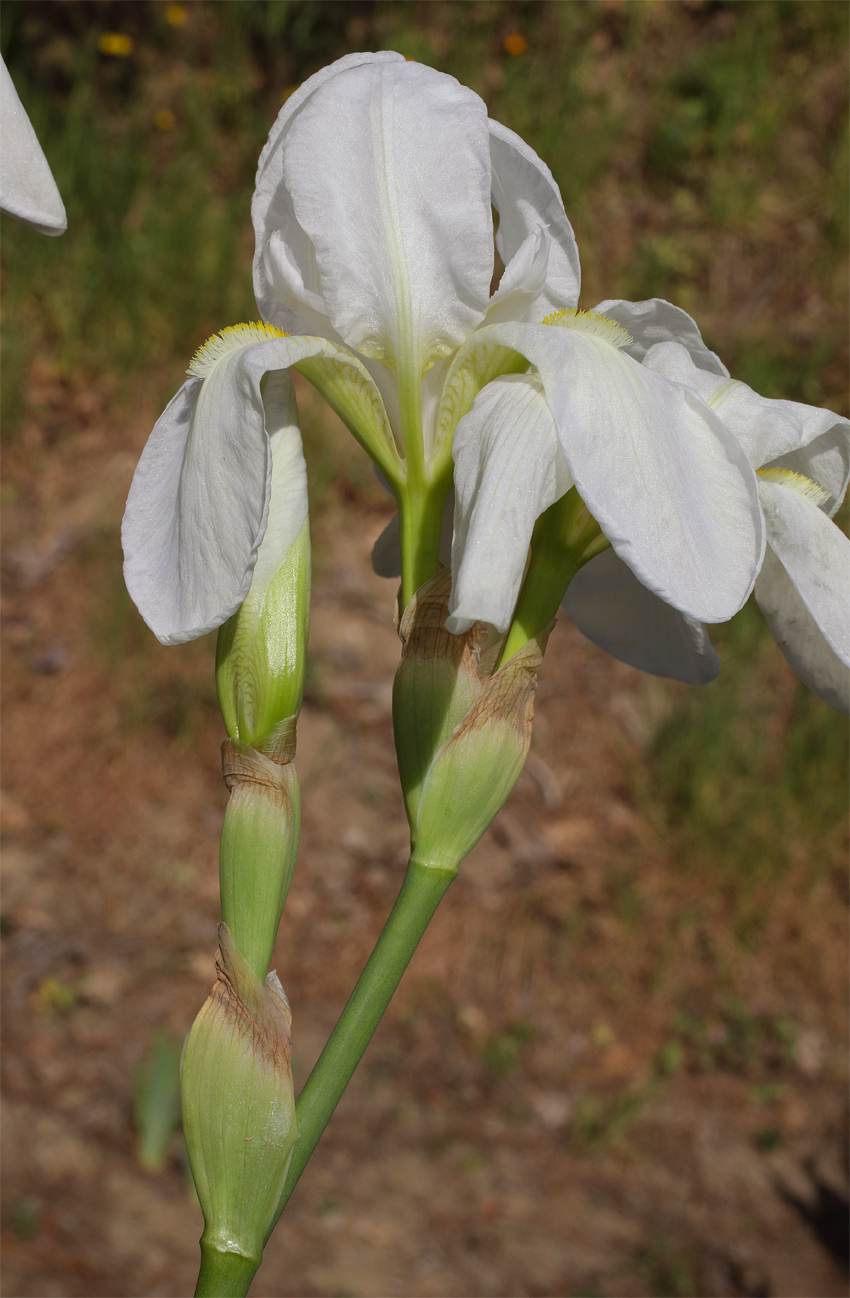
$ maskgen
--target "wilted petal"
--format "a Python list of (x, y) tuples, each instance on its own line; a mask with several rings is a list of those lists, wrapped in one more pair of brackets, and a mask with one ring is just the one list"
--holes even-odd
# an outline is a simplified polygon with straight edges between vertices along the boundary
[(493, 381), (477, 396), (469, 413), (458, 423), (454, 444), (456, 504), (452, 553), (453, 582), (446, 629), (457, 635), (467, 630), (476, 620), (487, 621), (503, 632), (510, 624), (520, 587), (534, 524), (538, 516), (572, 487), (572, 481), (559, 446), (555, 424), (539, 382), (526, 376), (506, 376)]
[(3, 137), (0, 158), (0, 208), (43, 233), (53, 237), (62, 233), (68, 228), (65, 208), (46, 159), (4, 62), (0, 58), (0, 120)]
[(565, 613), (589, 640), (616, 658), (645, 672), (693, 684), (706, 684), (715, 678), (719, 670), (719, 659), (702, 624), (672, 608), (641, 584), (630, 569), (609, 549), (592, 559), (579, 570), (568, 588), (562, 603)]
[(304, 100), (288, 126), (282, 160), (283, 184), (291, 192), (295, 218), (314, 248), (323, 299), (332, 325), (347, 343), (367, 356), (417, 371), (417, 381), (432, 362), (454, 350), (482, 318), (487, 304), (492, 267), (492, 231), (486, 110), (480, 98), (451, 78), (418, 64), (388, 60), (342, 69)]
[[(277, 338), (240, 345), (238, 328), (217, 337), (205, 351), (220, 343), (205, 378), (191, 378), (179, 391), (157, 423), (140, 459), (130, 491), (122, 529), (127, 589), (146, 621), (163, 644), (182, 643), (219, 627), (247, 596), (258, 551), (266, 529), (271, 479), (270, 435), (298, 422), (290, 379), (272, 382), (267, 410), (261, 385), (265, 373), (285, 369), (307, 357), (339, 355), (333, 345), (317, 338)], [(300, 472), (292, 481), (293, 519), (279, 521), (286, 534), (304, 521), (304, 479)], [(339, 364), (357, 365), (356, 359), (343, 352)]]
[(829, 706), (845, 715), (850, 715), (850, 669), (830, 647), (776, 554), (768, 545), (763, 566), (755, 585), (755, 596), (775, 640), (789, 665), (801, 681)]
[(604, 326), (592, 319), (585, 327), (498, 325), (481, 331), (482, 342), (493, 339), (522, 353), (537, 367), (567, 463), (581, 497), (618, 554), (651, 591), (692, 618), (705, 623), (726, 620), (740, 608), (751, 591), (764, 550), (763, 525), (754, 474), (739, 445), (714, 412), (686, 388), (660, 378), (593, 331)]
[[(768, 545), (778, 558), (830, 649), (846, 664), (850, 665), (850, 541), (815, 503), (799, 492), (777, 482), (759, 479), (759, 493), (766, 523)], [(795, 636), (789, 619), (783, 628), (783, 637), (793, 642)], [(755, 594), (761, 600), (758, 587)]]
[(593, 312), (614, 320), (628, 331), (633, 341), (624, 349), (635, 359), (641, 362), (651, 346), (671, 340), (684, 346), (700, 369), (727, 378), (729, 371), (717, 355), (706, 347), (697, 324), (686, 312), (663, 299), (650, 299), (637, 302), (621, 300), (605, 300), (593, 308)]
[[(489, 123), (492, 178), (492, 202), (500, 217), (495, 244), (506, 269), (497, 297), (505, 298), (509, 287), (515, 293), (518, 283), (534, 284), (527, 272), (534, 263), (528, 259), (528, 237), (536, 231), (543, 231), (548, 249), (545, 287), (537, 288), (528, 301), (518, 299), (514, 318), (537, 320), (556, 309), (576, 307), (580, 286), (579, 254), (573, 231), (565, 213), (559, 189), (548, 167), (521, 138), (492, 119)], [(512, 263), (521, 256), (529, 263), (521, 277)]]
[(850, 473), (850, 422), (832, 411), (790, 401), (764, 398), (742, 382), (717, 377), (696, 366), (684, 346), (667, 341), (654, 346), (646, 354), (644, 364), (654, 372), (692, 388), (713, 408), (740, 443), (754, 469), (766, 466), (785, 468), (813, 479), (832, 496), (828, 513), (833, 515), (844, 495)]

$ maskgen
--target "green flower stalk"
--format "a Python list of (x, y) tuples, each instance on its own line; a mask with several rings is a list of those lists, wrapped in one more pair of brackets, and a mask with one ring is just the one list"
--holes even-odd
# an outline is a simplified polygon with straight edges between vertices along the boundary
[(201, 1242), (202, 1263), (197, 1294), (220, 1294), (228, 1283), (241, 1282), (247, 1287), (261, 1260), (265, 1234), (282, 1189), (297, 1136), (291, 1066), (290, 1007), (275, 972), (260, 982), (240, 953), (225, 923), (220, 926), (217, 979), (187, 1038), (181, 1068), (184, 1133), (191, 1156), (192, 1173), (206, 1223)]

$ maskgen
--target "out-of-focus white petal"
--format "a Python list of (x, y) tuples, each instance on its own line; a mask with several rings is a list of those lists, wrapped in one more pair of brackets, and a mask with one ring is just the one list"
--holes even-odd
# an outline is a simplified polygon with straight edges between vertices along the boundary
[(254, 264), (254, 289), (259, 308), (266, 320), (288, 333), (304, 332), (304, 321), (319, 336), (334, 336), (321, 295), (321, 287), (312, 244), (296, 218), (290, 193), (283, 181), (283, 154), (290, 125), (304, 103), (327, 82), (348, 69), (376, 63), (404, 61), (402, 56), (394, 52), (351, 54), (322, 69), (296, 89), (286, 100), (272, 128), (258, 163), (252, 209), (256, 241)]
[(538, 380), (516, 375), (499, 378), (483, 389), (458, 425), (454, 442), (455, 515), (452, 554), (453, 581), (446, 628), (455, 635), (465, 631), (477, 620), (485, 621), (504, 632), (510, 624), (520, 587), (534, 524), (538, 516), (572, 487), (572, 481), (559, 446), (555, 424)]
[(46, 159), (4, 62), (0, 58), (0, 124), (2, 128), (2, 150), (0, 154), (0, 208), (43, 233), (52, 236), (61, 235), (67, 228), (65, 208)]
[(579, 570), (568, 588), (562, 603), (565, 613), (589, 640), (616, 658), (647, 673), (693, 684), (706, 684), (715, 678), (719, 670), (719, 659), (702, 624), (680, 613), (643, 586), (613, 550), (609, 549), (592, 559)]
[[(255, 335), (253, 327), (243, 326), (213, 338), (193, 362), (206, 377), (192, 377), (179, 391), (157, 423), (144, 450), (131, 486), (122, 528), (127, 589), (147, 623), (164, 644), (182, 643), (221, 626), (245, 598), (266, 528), (271, 478), (270, 436), (298, 422), (289, 377), (271, 380), (268, 409), (263, 394), (263, 375), (285, 369), (309, 356), (335, 356), (339, 351), (322, 339), (280, 337), (240, 344), (240, 338)], [(287, 524), (278, 510), (276, 527), (299, 529), (303, 519), (303, 498), (293, 485), (294, 516)], [(342, 353), (345, 365), (359, 364), (349, 353)]]
[(289, 122), (283, 154), (283, 184), (291, 194), (295, 217), (314, 248), (322, 297), (332, 325), (349, 345), (373, 359), (418, 371), (416, 382), (430, 365), (457, 348), (485, 314), (492, 271), (492, 226), (486, 109), (480, 98), (453, 79), (416, 63), (385, 61), (345, 68), (307, 97)]
[(796, 402), (763, 398), (742, 382), (717, 377), (696, 366), (685, 348), (677, 343), (665, 342), (651, 347), (644, 358), (645, 366), (664, 377), (692, 388), (713, 408), (740, 443), (754, 469), (766, 466), (785, 468), (813, 479), (832, 496), (827, 511), (832, 516), (843, 497), (850, 474), (850, 421), (830, 411)]
[(764, 551), (763, 523), (754, 474), (739, 445), (714, 412), (686, 388), (660, 378), (593, 331), (598, 322), (589, 321), (588, 328), (505, 324), (485, 328), (479, 335), (484, 345), (494, 339), (524, 355), (537, 367), (567, 463), (581, 497), (618, 554), (652, 592), (701, 623), (726, 620), (740, 608), (751, 591)]
[(778, 482), (759, 479), (759, 494), (765, 517), (768, 545), (778, 558), (831, 650), (846, 664), (850, 666), (850, 541), (811, 499)]
[(763, 565), (755, 586), (755, 597), (767, 621), (772, 634), (788, 663), (800, 680), (829, 706), (846, 715), (850, 715), (850, 670), (829, 645), (782, 564), (769, 545)]
[(503, 283), (515, 287), (520, 278), (512, 263), (521, 253), (527, 258), (527, 238), (537, 230), (543, 230), (548, 248), (545, 287), (536, 291), (534, 297), (518, 303), (522, 308), (513, 315), (515, 319), (539, 320), (553, 310), (576, 307), (580, 286), (580, 266), (578, 250), (572, 228), (566, 216), (559, 189), (548, 167), (521, 138), (492, 119), (489, 123), (492, 178), (492, 202), (500, 217), (496, 240), (497, 249), (505, 267)]
[(605, 300), (593, 308), (593, 312), (604, 315), (620, 324), (629, 332), (633, 341), (625, 349), (635, 360), (642, 361), (650, 347), (658, 343), (673, 341), (684, 346), (700, 369), (728, 379), (729, 371), (717, 355), (707, 348), (696, 323), (685, 311), (662, 299), (651, 299), (637, 302), (621, 300)]

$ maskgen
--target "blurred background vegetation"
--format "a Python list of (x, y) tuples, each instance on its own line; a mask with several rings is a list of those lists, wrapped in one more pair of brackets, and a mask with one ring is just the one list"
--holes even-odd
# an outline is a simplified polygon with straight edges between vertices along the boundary
[[(319, 67), (350, 50), (392, 48), (455, 76), (485, 97), (492, 115), (522, 135), (552, 167), (576, 230), (584, 268), (583, 307), (606, 297), (664, 296), (692, 312), (735, 374), (765, 394), (846, 410), (847, 170), (846, 60), (849, 9), (843, 4), (761, 0), (752, 3), (552, 2), (389, 3), (379, 0), (225, 0), (211, 3), (7, 1), (2, 8), (2, 51), (51, 163), (67, 207), (69, 232), (49, 241), (6, 219), (2, 245), (4, 301), (2, 423), (5, 444), (14, 446), (22, 424), (49, 409), (52, 441), (72, 436), (74, 404), (93, 389), (105, 393), (114, 419), (142, 399), (158, 409), (178, 385), (192, 351), (221, 326), (252, 317), (250, 201), (257, 158), (275, 114), (291, 90)], [(776, 872), (821, 833), (816, 872), (841, 859), (847, 745), (844, 724), (801, 688), (777, 705), (778, 655), (753, 608), (716, 634), (725, 664), (719, 681), (702, 691), (670, 690), (671, 703), (636, 785), (665, 832), (677, 834), (682, 858), (706, 867), (720, 863), (740, 886)], [(317, 426), (307, 443), (316, 513), (328, 491), (368, 491), (368, 474), (352, 452), (341, 459)], [(102, 618), (114, 662), (146, 641), (115, 580), (116, 616)]]

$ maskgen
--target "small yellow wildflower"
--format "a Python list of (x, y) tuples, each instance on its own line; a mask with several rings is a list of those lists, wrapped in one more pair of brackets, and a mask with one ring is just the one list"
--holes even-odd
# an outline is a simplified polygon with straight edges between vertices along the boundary
[(156, 129), (165, 132), (173, 129), (176, 124), (176, 119), (175, 115), (171, 110), (165, 109), (160, 109), (155, 113), (153, 121)]
[(117, 57), (126, 57), (131, 54), (134, 46), (133, 39), (125, 34), (114, 32), (103, 32), (99, 38), (98, 47), (102, 54)]
[(165, 12), (165, 19), (168, 24), (173, 27), (181, 27), (187, 22), (187, 12), (184, 6), (179, 4), (174, 3), (167, 6)]

